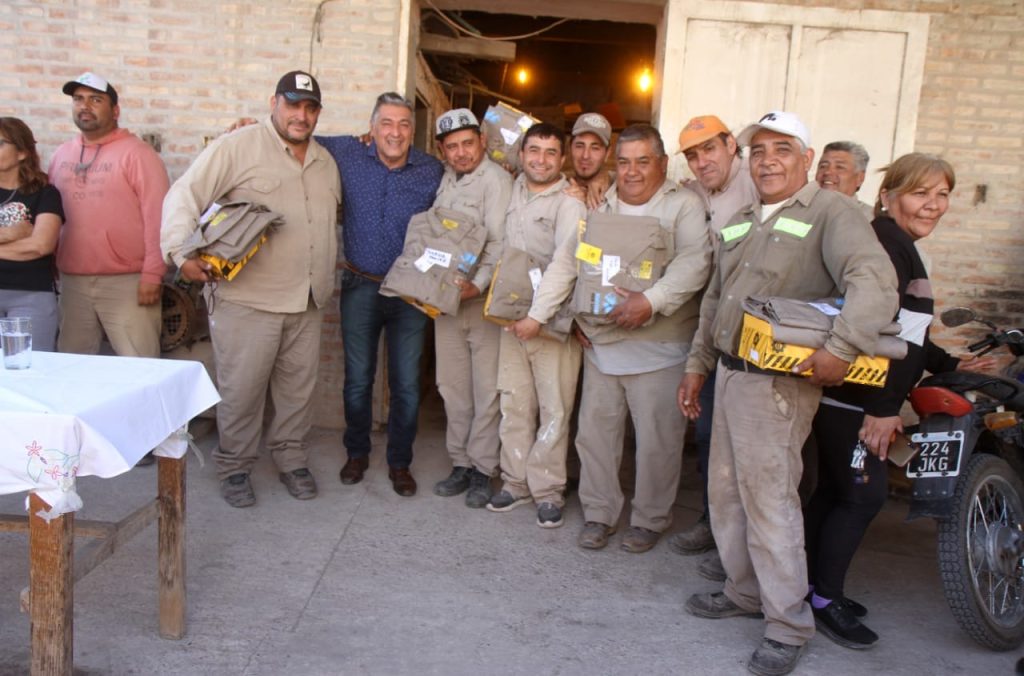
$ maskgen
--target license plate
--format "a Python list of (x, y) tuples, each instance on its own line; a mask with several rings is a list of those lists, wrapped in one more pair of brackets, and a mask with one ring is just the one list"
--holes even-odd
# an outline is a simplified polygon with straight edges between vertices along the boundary
[(964, 436), (964, 431), (917, 433), (911, 436), (911, 445), (918, 450), (908, 467), (906, 475), (910, 478), (945, 477), (954, 477), (959, 475)]

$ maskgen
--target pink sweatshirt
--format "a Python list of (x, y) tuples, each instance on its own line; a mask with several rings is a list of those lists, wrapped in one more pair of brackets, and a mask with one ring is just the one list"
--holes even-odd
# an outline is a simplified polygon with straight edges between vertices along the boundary
[(109, 275), (141, 272), (141, 282), (160, 283), (166, 268), (160, 249), (160, 234), (162, 202), (169, 186), (168, 175), (160, 157), (150, 146), (125, 129), (117, 129), (95, 143), (83, 145), (84, 139), (80, 136), (66, 142), (57, 149), (50, 163), (49, 178), (61, 193), (65, 215), (56, 257), (58, 269), (63, 273), (87, 275)]

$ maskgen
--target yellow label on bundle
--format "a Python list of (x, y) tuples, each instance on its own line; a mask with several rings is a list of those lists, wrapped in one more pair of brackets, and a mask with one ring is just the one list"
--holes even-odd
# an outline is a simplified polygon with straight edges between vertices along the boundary
[(575, 257), (580, 260), (593, 265), (601, 265), (602, 250), (598, 247), (589, 244), (585, 242), (579, 242), (576, 250)]
[(220, 223), (226, 218), (228, 214), (223, 211), (221, 211), (213, 217), (208, 226), (209, 227), (215, 227)]
[(646, 280), (651, 279), (652, 274), (653, 270), (653, 262), (649, 260), (643, 260), (640, 265), (637, 277), (640, 279)]
[(442, 219), (442, 224), (446, 229), (451, 230), (458, 228), (459, 226), (458, 222), (447, 218)]

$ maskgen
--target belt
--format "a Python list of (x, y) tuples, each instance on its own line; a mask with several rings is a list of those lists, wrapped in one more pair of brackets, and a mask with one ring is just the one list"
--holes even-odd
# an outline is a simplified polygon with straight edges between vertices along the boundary
[(722, 353), (719, 358), (722, 365), (731, 370), (774, 377), (783, 376), (794, 376), (790, 371), (781, 371), (764, 369), (756, 366), (747, 361), (734, 356)]
[(380, 283), (384, 281), (384, 276), (373, 275), (360, 270), (346, 260), (342, 265), (346, 269), (359, 276), (374, 282)]

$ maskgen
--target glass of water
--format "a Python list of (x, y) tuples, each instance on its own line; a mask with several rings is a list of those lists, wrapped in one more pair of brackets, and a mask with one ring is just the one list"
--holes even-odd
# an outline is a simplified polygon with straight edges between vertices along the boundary
[(0, 347), (2, 347), (4, 368), (9, 369), (28, 369), (31, 364), (32, 336), (30, 317), (8, 317), (0, 319)]

